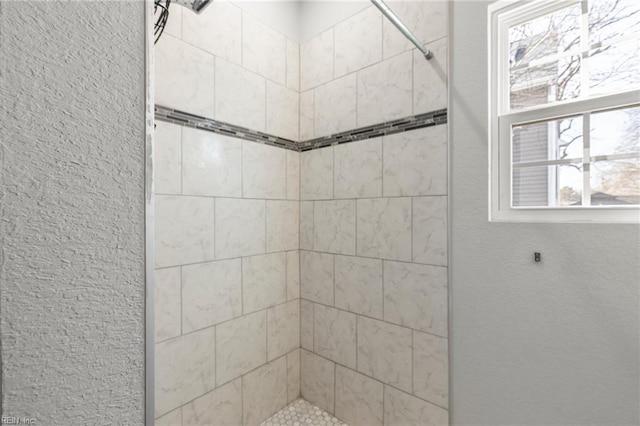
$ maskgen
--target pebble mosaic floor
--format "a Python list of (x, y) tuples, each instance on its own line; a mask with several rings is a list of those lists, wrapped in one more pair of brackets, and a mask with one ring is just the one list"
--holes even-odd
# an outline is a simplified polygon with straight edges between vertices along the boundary
[(348, 426), (340, 420), (323, 410), (311, 404), (303, 399), (298, 399), (275, 414), (270, 418), (261, 423), (260, 426)]

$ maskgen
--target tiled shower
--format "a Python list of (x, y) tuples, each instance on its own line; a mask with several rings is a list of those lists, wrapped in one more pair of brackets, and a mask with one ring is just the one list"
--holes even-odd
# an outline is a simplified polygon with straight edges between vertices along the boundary
[(435, 56), (429, 62), (371, 4), (304, 41), (290, 39), (240, 3), (216, 0), (200, 16), (172, 5), (168, 26), (155, 48), (156, 131), (154, 136), (156, 284), (155, 305), (155, 415), (157, 425), (257, 425), (300, 397), (351, 426), (448, 424), (447, 227), (447, 1), (387, 2)]

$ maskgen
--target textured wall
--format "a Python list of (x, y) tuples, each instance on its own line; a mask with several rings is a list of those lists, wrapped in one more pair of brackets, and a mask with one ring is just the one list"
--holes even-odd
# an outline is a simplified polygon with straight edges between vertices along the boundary
[(3, 2), (0, 9), (2, 121), (1, 227), (2, 255), (0, 266), (2, 369), (2, 415), (34, 417), (40, 425), (142, 424), (144, 420), (144, 28), (143, 2)]
[[(525, 224), (488, 222), (487, 173), (486, 7), (488, 2), (456, 1), (453, 5), (451, 88), (452, 200), (452, 420), (454, 424), (475, 425), (539, 425), (598, 424), (623, 425), (639, 423), (639, 283), (640, 229), (637, 225), (610, 224)], [(536, 264), (532, 259), (534, 250), (542, 253), (542, 263)]]

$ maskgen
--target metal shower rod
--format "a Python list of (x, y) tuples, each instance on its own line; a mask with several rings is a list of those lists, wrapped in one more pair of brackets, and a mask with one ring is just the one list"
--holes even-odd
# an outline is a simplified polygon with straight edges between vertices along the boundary
[(413, 34), (399, 18), (387, 5), (383, 0), (370, 0), (391, 22), (397, 29), (419, 49), (424, 55), (427, 60), (431, 59), (433, 57), (433, 53), (428, 49), (425, 48), (422, 44)]

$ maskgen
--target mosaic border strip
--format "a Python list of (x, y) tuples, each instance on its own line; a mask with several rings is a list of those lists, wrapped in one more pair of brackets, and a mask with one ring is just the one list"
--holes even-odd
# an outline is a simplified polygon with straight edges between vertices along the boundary
[(155, 116), (157, 120), (213, 132), (220, 134), (300, 152), (351, 142), (374, 138), (393, 134), (447, 123), (447, 109), (443, 109), (390, 121), (370, 126), (363, 127), (306, 141), (299, 142), (207, 118), (161, 106), (155, 105)]

